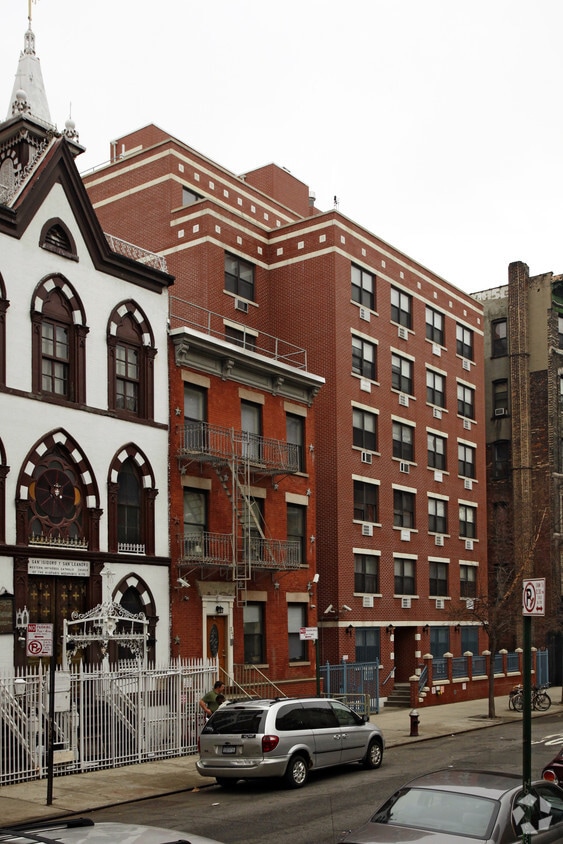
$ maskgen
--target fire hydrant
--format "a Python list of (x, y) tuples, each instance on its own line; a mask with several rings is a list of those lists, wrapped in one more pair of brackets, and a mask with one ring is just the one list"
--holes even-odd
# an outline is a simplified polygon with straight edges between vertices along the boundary
[(416, 737), (419, 735), (418, 728), (420, 722), (419, 717), (418, 711), (414, 708), (410, 713), (410, 737)]

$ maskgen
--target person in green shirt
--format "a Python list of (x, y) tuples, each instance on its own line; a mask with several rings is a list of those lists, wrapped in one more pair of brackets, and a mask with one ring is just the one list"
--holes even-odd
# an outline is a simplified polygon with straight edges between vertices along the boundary
[(213, 689), (205, 694), (199, 702), (200, 707), (208, 718), (215, 712), (219, 705), (217, 698), (218, 695), (224, 695), (225, 686), (222, 681), (219, 680), (214, 683)]

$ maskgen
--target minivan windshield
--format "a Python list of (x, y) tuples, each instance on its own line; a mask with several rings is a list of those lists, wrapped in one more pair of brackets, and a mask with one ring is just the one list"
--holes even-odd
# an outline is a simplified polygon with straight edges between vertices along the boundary
[(263, 732), (263, 719), (265, 715), (264, 710), (243, 708), (238, 709), (230, 708), (219, 709), (212, 715), (204, 727), (201, 733), (208, 734), (236, 735), (247, 734), (254, 734)]

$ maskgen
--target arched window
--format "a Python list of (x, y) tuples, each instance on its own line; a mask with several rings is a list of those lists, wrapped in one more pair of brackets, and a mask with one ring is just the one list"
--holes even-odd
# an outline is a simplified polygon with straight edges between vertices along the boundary
[(54, 400), (64, 400), (76, 403), (85, 402), (85, 339), (88, 332), (85, 322), (85, 315), (81, 303), (68, 282), (60, 276), (46, 279), (37, 287), (33, 297), (32, 312), (33, 373), (32, 374), (33, 391)]
[(153, 333), (143, 313), (133, 302), (125, 302), (113, 311), (108, 327), (108, 400), (109, 408), (124, 416), (152, 419), (154, 401), (153, 368), (155, 351)]
[(133, 444), (128, 444), (116, 455), (111, 464), (108, 482), (108, 512), (109, 526), (108, 547), (111, 552), (153, 555), (155, 546), (154, 531), (154, 503), (157, 493), (153, 472), (144, 454)]
[(42, 248), (56, 253), (64, 257), (77, 261), (78, 257), (74, 240), (66, 224), (61, 219), (50, 219), (43, 227), (40, 237), (40, 244)]
[[(135, 615), (143, 613), (149, 624), (148, 631), (149, 635), (147, 643), (147, 656), (149, 661), (154, 660), (156, 639), (156, 628), (158, 620), (156, 613), (156, 606), (150, 590), (147, 585), (138, 575), (132, 573), (123, 578), (114, 593), (114, 601), (118, 603), (126, 610)], [(128, 648), (118, 647), (118, 659), (132, 660), (132, 653)]]

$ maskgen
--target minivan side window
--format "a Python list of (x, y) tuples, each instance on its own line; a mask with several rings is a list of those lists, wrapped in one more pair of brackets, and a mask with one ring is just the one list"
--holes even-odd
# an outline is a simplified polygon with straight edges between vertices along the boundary
[(315, 703), (305, 704), (306, 722), (311, 729), (334, 728), (338, 726), (338, 724), (334, 713), (328, 704)]
[(293, 703), (289, 705), (281, 707), (276, 716), (276, 729), (281, 732), (288, 731), (302, 730), (307, 728), (306, 719), (304, 716), (304, 711), (301, 705)]
[(356, 726), (363, 723), (362, 719), (358, 715), (348, 708), (336, 702), (332, 702), (331, 705), (335, 713), (339, 726)]

